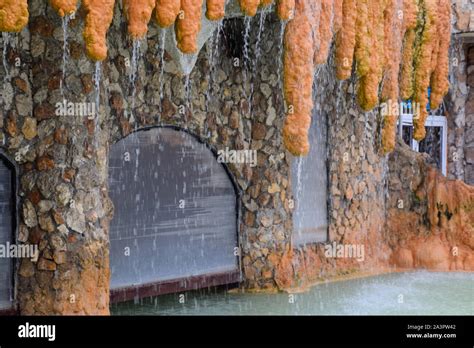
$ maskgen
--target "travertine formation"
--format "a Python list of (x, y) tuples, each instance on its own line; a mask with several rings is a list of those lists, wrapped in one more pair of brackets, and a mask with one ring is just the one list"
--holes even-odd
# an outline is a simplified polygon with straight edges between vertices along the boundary
[(56, 10), (61, 17), (72, 14), (76, 11), (77, 7), (78, 0), (50, 0), (50, 3), (52, 7)]
[(412, 152), (408, 147), (398, 145), (396, 151), (391, 156), (389, 163), (390, 176), (389, 181), (390, 200), (388, 201), (387, 240), (392, 251), (389, 263), (401, 269), (421, 268), (441, 271), (460, 270), (468, 271), (474, 269), (474, 255), (472, 251), (474, 247), (474, 188), (458, 180), (449, 180), (432, 167), (426, 165), (426, 158), (422, 155)]
[(146, 34), (148, 30), (148, 24), (151, 18), (152, 13), (155, 7), (155, 0), (124, 0), (124, 9), (128, 22), (128, 31), (131, 37), (135, 39), (139, 39), (143, 38)]
[(240, 6), (243, 13), (248, 16), (255, 16), (257, 12), (258, 8), (258, 7), (260, 4), (260, 0), (239, 0), (240, 2)]
[(27, 0), (0, 0), (0, 31), (5, 32), (19, 32), (25, 27), (28, 22), (28, 5)]
[(295, 0), (277, 0), (277, 13), (280, 19), (284, 20), (288, 20), (292, 18), (294, 14), (295, 6)]
[(84, 0), (83, 4), (86, 10), (85, 24), (84, 33), (83, 33), (87, 54), (92, 60), (99, 61), (106, 59), (107, 55), (107, 49), (106, 34), (113, 18), (113, 12), (115, 0)]
[(184, 53), (189, 54), (196, 53), (198, 49), (197, 46), (197, 39), (201, 26), (201, 17), (202, 13), (201, 11), (203, 0), (181, 0), (181, 12), (176, 21), (176, 36), (178, 48)]
[[(336, 39), (336, 77), (343, 81), (351, 76), (355, 57), (358, 80), (358, 101), (361, 108), (367, 111), (373, 109), (381, 100), (398, 101), (400, 64), (402, 64), (400, 87), (402, 99), (412, 99), (421, 106), (414, 120), (416, 141), (425, 137), (424, 124), (427, 116), (428, 88), (431, 84), (431, 108), (437, 108), (448, 89), (448, 51), (450, 40), (451, 5), (447, 0), (277, 0), (276, 7), (277, 15), (283, 20), (290, 20), (286, 30), (285, 47), (285, 92), (288, 109), (287, 119), (283, 133), (287, 149), (295, 155), (305, 155), (309, 150), (307, 132), (311, 123), (312, 99), (312, 77), (315, 65), (326, 63), (333, 35)], [(177, 46), (185, 54), (197, 53), (197, 39), (201, 26), (203, 0), (124, 0), (125, 15), (129, 23), (128, 30), (132, 38), (139, 39), (146, 35), (149, 21), (154, 9), (156, 20), (161, 27), (167, 27), (175, 23)], [(104, 60), (107, 54), (105, 35), (112, 20), (114, 0), (84, 0), (84, 6), (87, 12), (84, 36), (89, 57), (95, 60)], [(18, 31), (27, 24), (27, 5), (25, 0), (18, 5), (10, 1), (2, 1), (0, 5), (0, 29), (4, 31)], [(397, 115), (384, 115), (383, 152), (390, 152), (394, 146)], [(221, 20), (225, 14), (225, 0), (206, 0), (206, 17), (211, 20)], [(239, 0), (242, 12), (248, 16), (255, 16), (259, 8), (272, 4), (274, 0)], [(74, 12), (77, 3), (72, 0), (51, 0), (51, 4), (61, 16)], [(308, 63), (311, 54), (312, 65)]]
[(289, 109), (283, 130), (283, 139), (286, 147), (292, 154), (307, 154), (309, 150), (308, 133), (311, 122), (311, 114), (313, 107), (312, 91), (313, 79), (313, 75), (314, 43), (312, 37), (312, 27), (310, 19), (308, 15), (310, 10), (309, 6), (303, 4), (303, 2), (297, 2), (297, 6), (294, 18), (287, 26), (285, 36), (284, 71), (284, 92), (286, 101)]
[[(308, 7), (320, 6), (320, 15), (304, 14), (318, 29), (319, 35), (315, 36), (314, 31), (305, 38), (301, 36), (292, 36), (297, 40), (314, 40), (315, 64), (320, 64), (326, 61), (328, 43), (331, 39), (333, 22), (327, 19), (333, 18), (336, 35), (336, 77), (343, 81), (351, 76), (354, 58), (358, 79), (357, 96), (360, 107), (365, 111), (372, 110), (382, 100), (397, 103), (399, 98), (399, 75), (401, 60), (403, 60), (400, 86), (402, 98), (411, 99), (421, 107), (414, 120), (416, 140), (422, 140), (425, 136), (424, 124), (428, 113), (425, 107), (428, 103), (428, 88), (431, 84), (431, 108), (437, 108), (448, 89), (448, 50), (450, 43), (450, 29), (451, 7), (448, 0), (388, 0), (384, 1), (366, 0), (342, 0), (342, 22), (339, 29), (339, 4), (335, 1), (316, 0), (307, 2)], [(385, 153), (393, 150), (395, 142), (395, 127), (398, 115), (393, 114), (385, 115), (382, 146)], [(305, 140), (292, 137), (286, 141), (289, 150), (296, 155), (306, 154)], [(285, 68), (285, 75), (292, 74), (296, 61)], [(306, 126), (307, 121), (294, 126), (300, 128)], [(289, 115), (290, 122), (300, 122)], [(298, 136), (304, 136), (304, 132), (300, 132)], [(384, 88), (380, 94), (381, 84)], [(293, 102), (287, 99), (288, 104)]]
[(207, 10), (206, 13), (206, 17), (210, 20), (219, 20), (223, 18), (225, 14), (225, 10), (226, 0), (207, 0), (206, 5)]
[(181, 6), (181, 0), (156, 0), (155, 15), (156, 20), (158, 25), (164, 28), (171, 26), (175, 21), (179, 13)]

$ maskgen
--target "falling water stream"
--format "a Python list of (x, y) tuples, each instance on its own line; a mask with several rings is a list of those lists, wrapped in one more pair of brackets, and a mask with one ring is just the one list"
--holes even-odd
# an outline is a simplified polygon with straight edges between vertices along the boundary
[(140, 56), (140, 51), (141, 41), (139, 40), (133, 40), (132, 53), (132, 58), (130, 64), (130, 68), (129, 81), (132, 87), (132, 91), (131, 96), (132, 100), (131, 107), (131, 111), (132, 117), (135, 108), (136, 98), (136, 81), (138, 73), (138, 67)]
[(217, 27), (212, 35), (211, 39), (208, 43), (207, 51), (208, 55), (209, 67), (209, 77), (208, 84), (206, 92), (206, 97), (205, 106), (207, 111), (209, 111), (209, 105), (211, 101), (213, 94), (213, 85), (215, 77), (217, 61), (219, 50), (219, 45), (220, 37), (223, 26), (223, 21), (221, 20), (217, 23)]
[[(191, 92), (191, 81), (190, 77), (194, 63), (195, 62), (197, 58), (197, 54), (183, 54), (182, 57), (183, 64), (184, 70), (184, 84), (185, 104), (187, 109), (191, 111), (192, 111)], [(187, 123), (185, 123), (185, 128), (187, 125)]]
[(249, 79), (250, 85), (249, 104), (250, 116), (252, 116), (252, 112), (253, 108), (252, 106), (253, 102), (254, 84), (253, 77), (257, 75), (258, 71), (258, 65), (261, 53), (261, 42), (262, 36), (264, 29), (265, 24), (266, 12), (264, 11), (260, 11), (259, 25), (255, 47), (255, 55), (252, 66), (252, 78)]
[(280, 25), (279, 44), (279, 56), (277, 74), (280, 91), (282, 92), (282, 99), (284, 99), (283, 84), (283, 80), (284, 76), (283, 75), (284, 53), (284, 35), (287, 22), (285, 21), (280, 21)]
[[(101, 63), (102, 62), (98, 61), (95, 64), (95, 68), (93, 78), (94, 82), (95, 96), (95, 107), (94, 124), (94, 128), (96, 132), (98, 129), (99, 118), (100, 112), (100, 94), (101, 72)], [(96, 136), (94, 136), (94, 144), (97, 149), (97, 141), (98, 141)]]
[(66, 73), (67, 62), (69, 58), (68, 36), (68, 28), (71, 17), (70, 15), (66, 15), (62, 17), (63, 40), (63, 46), (62, 67), (62, 77), (60, 83), (60, 92), (63, 97), (64, 97), (64, 88)]
[[(304, 158), (300, 156), (295, 159), (297, 168), (296, 173), (296, 190), (294, 199), (295, 201), (295, 208), (297, 209), (299, 204), (300, 204), (302, 196), (303, 185), (302, 180), (302, 172), (304, 160)], [(301, 230), (302, 226), (301, 219), (298, 219), (296, 223), (296, 229), (297, 233), (301, 234)]]
[[(252, 17), (246, 16), (244, 19), (244, 42), (243, 53), (244, 57), (243, 66), (243, 90), (245, 98), (249, 106), (249, 110), (251, 110), (250, 98), (251, 96), (247, 91), (247, 86), (250, 62), (249, 46), (250, 42), (250, 33)], [(251, 114), (251, 112), (248, 113)]]
[(5, 73), (4, 79), (4, 83), (10, 79), (8, 63), (7, 58), (7, 53), (8, 47), (10, 43), (10, 34), (7, 32), (2, 32), (3, 46), (3, 65)]
[(164, 93), (163, 94), (164, 80), (164, 67), (165, 63), (164, 58), (165, 51), (166, 37), (167, 30), (163, 29), (162, 28), (160, 35), (160, 45), (159, 49), (160, 59), (161, 64), (159, 76), (160, 98), (159, 109), (161, 114), (163, 110), (162, 105)]

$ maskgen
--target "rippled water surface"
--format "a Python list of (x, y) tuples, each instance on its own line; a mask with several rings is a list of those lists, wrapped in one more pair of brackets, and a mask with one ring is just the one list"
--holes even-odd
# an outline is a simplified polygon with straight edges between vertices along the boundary
[(113, 315), (357, 315), (362, 314), (385, 315), (474, 315), (474, 273), (436, 273), (424, 272), (417, 272), (390, 274), (358, 279), (319, 284), (307, 292), (290, 296), (289, 294), (265, 294), (235, 293), (220, 289), (195, 291), (184, 293), (184, 298), (178, 294), (166, 295), (112, 305), (111, 310)]

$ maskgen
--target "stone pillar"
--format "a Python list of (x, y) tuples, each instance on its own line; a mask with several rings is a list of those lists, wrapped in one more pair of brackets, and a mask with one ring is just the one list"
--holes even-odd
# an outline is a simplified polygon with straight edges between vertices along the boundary
[[(102, 107), (98, 116), (94, 113), (96, 92), (93, 87), (92, 73), (94, 69), (93, 63), (87, 60), (76, 37), (68, 37), (70, 57), (66, 61), (64, 77), (62, 71), (63, 38), (60, 18), (45, 2), (39, 0), (30, 2), (30, 21), (28, 30), (23, 31), (24, 40), (17, 54), (21, 55), (21, 66), (31, 70), (13, 80), (17, 117), (11, 117), (8, 135), (10, 147), (21, 167), (20, 180), (20, 210), (19, 241), (39, 246), (39, 260), (22, 259), (18, 269), (17, 284), (17, 294), (20, 312), (26, 315), (83, 315), (109, 315), (109, 277), (108, 224), (112, 210), (107, 191), (107, 146), (108, 133), (101, 128), (105, 113)], [(70, 25), (78, 37), (82, 31), (80, 20), (73, 20)], [(61, 114), (60, 103), (66, 103), (67, 108)]]
[(455, 81), (451, 84), (448, 96), (444, 99), (447, 103), (448, 140), (447, 161), (447, 178), (454, 179), (464, 180), (465, 175), (464, 168), (465, 155), (464, 152), (464, 145), (466, 118), (466, 103), (468, 95), (468, 90), (466, 82), (466, 52), (462, 40), (454, 38), (451, 47), (451, 59), (457, 63), (451, 65), (450, 74), (450, 81)]
[(469, 91), (468, 98), (466, 104), (466, 113), (465, 136), (465, 140), (464, 149), (466, 165), (465, 170), (465, 182), (470, 185), (474, 185), (474, 45), (471, 45), (468, 49), (467, 82), (469, 87)]

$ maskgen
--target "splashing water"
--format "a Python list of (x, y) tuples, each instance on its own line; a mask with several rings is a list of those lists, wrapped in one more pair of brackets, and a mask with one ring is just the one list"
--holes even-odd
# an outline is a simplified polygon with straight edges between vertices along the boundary
[(283, 78), (284, 78), (283, 74), (284, 52), (284, 34), (287, 22), (285, 21), (281, 21), (280, 24), (279, 46), (279, 55), (277, 74), (278, 81), (280, 90), (282, 91), (282, 100), (284, 100), (283, 85)]
[(63, 46), (62, 67), (62, 78), (60, 82), (60, 92), (63, 97), (64, 95), (64, 88), (66, 72), (66, 68), (67, 62), (69, 58), (68, 35), (68, 28), (71, 17), (70, 15), (65, 15), (67, 16), (62, 17), (63, 40)]
[(205, 106), (207, 111), (209, 111), (209, 104), (212, 94), (213, 89), (212, 87), (216, 70), (217, 59), (219, 50), (219, 44), (220, 36), (223, 26), (223, 21), (221, 20), (217, 23), (217, 27), (209, 43), (208, 48), (208, 58), (210, 70), (209, 71), (209, 81), (206, 92), (206, 104)]
[[(94, 82), (95, 90), (95, 105), (94, 126), (97, 131), (99, 115), (100, 107), (100, 93), (101, 71), (101, 63), (102, 62), (98, 61), (95, 64), (95, 69), (93, 78)], [(97, 140), (97, 137), (94, 137), (94, 141), (96, 144)]]
[[(296, 158), (297, 164), (297, 174), (296, 183), (297, 187), (295, 197), (295, 209), (299, 203), (301, 199), (303, 187), (302, 182), (302, 171), (304, 159), (302, 156)], [(297, 227), (297, 233), (301, 236), (302, 225), (301, 220), (298, 220)]]
[[(253, 62), (252, 71), (252, 77), (256, 76), (258, 68), (258, 64), (261, 54), (261, 40), (264, 29), (266, 14), (265, 10), (260, 13), (259, 25), (259, 29), (257, 35), (257, 39), (255, 47), (255, 57)], [(251, 78), (250, 81), (250, 98), (249, 105), (250, 115), (252, 115), (252, 106), (254, 89), (254, 85), (253, 78)]]
[(185, 75), (184, 82), (184, 87), (186, 103), (186, 107), (189, 109), (191, 105), (191, 100), (190, 102), (191, 94), (191, 90), (190, 77), (190, 73), (186, 73)]
[(249, 49), (250, 31), (252, 17), (250, 17), (246, 16), (244, 20), (244, 27), (245, 25), (244, 34), (244, 42), (243, 53), (244, 57), (243, 66), (243, 90), (245, 98), (247, 101), (249, 105), (249, 111), (251, 108), (250, 101), (250, 97), (247, 93), (246, 85), (247, 85), (249, 65), (250, 65)]
[(191, 89), (190, 76), (195, 62), (197, 58), (197, 54), (184, 54), (182, 55), (184, 78), (184, 87), (185, 97), (186, 107), (191, 110), (192, 110), (191, 96)]
[(162, 104), (164, 93), (163, 94), (164, 80), (164, 55), (165, 51), (166, 35), (167, 30), (162, 29), (160, 34), (160, 46), (159, 50), (161, 66), (160, 71), (159, 77), (160, 95), (160, 101), (159, 105), (160, 115), (163, 110), (162, 109)]

